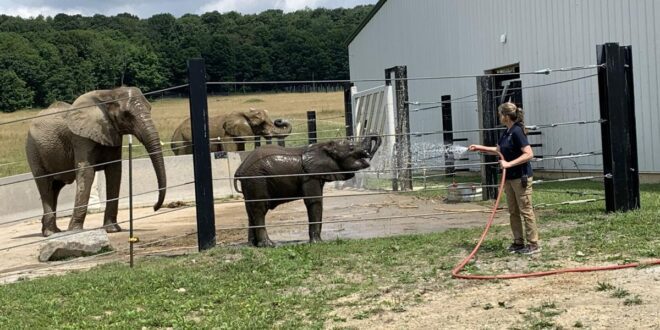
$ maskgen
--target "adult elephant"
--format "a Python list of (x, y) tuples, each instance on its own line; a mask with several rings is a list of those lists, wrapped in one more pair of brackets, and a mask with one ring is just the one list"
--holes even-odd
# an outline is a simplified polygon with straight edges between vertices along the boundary
[[(267, 110), (250, 108), (248, 111), (236, 111), (228, 114), (211, 117), (209, 119), (209, 139), (220, 139), (219, 143), (212, 140), (210, 147), (211, 152), (222, 151), (244, 151), (246, 138), (253, 138), (255, 142), (263, 136), (269, 143), (272, 138), (276, 138), (281, 142), (291, 133), (292, 127), (290, 123), (281, 119), (272, 120), (269, 115)], [(192, 137), (190, 119), (188, 118), (181, 123), (175, 130), (171, 139), (172, 142), (171, 147), (175, 155), (188, 154), (192, 154)]]
[(158, 210), (164, 201), (166, 184), (166, 175), (159, 135), (151, 116), (151, 106), (138, 88), (123, 87), (111, 90), (100, 90), (89, 92), (77, 98), (72, 105), (62, 102), (58, 102), (42, 112), (45, 116), (33, 120), (29, 129), (26, 146), (26, 154), (40, 194), (44, 213), (42, 219), (42, 235), (47, 236), (60, 231), (56, 224), (57, 199), (61, 189), (67, 184), (76, 181), (75, 205), (68, 229), (82, 229), (86, 214), (90, 192), (96, 171), (104, 170), (107, 186), (107, 199), (103, 226), (108, 233), (122, 231), (117, 222), (118, 199), (121, 177), (122, 135), (133, 134), (145, 146), (150, 155), (158, 182), (159, 196), (153, 210)]
[[(303, 198), (308, 214), (310, 242), (321, 241), (322, 202), (323, 187), (326, 182), (352, 179), (355, 171), (370, 167), (369, 161), (380, 146), (381, 138), (376, 135), (369, 135), (357, 144), (350, 140), (329, 141), (298, 148), (285, 148), (277, 146), (264, 146), (254, 151), (244, 160), (235, 173), (234, 185), (236, 190), (243, 193), (249, 222), (248, 242), (257, 247), (273, 246), (273, 242), (269, 239), (265, 226), (265, 213), (281, 204)], [(237, 180), (241, 182), (242, 191), (237, 188)]]

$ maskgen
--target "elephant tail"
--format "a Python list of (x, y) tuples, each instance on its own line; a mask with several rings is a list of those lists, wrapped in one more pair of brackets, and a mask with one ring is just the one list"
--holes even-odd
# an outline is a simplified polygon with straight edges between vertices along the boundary
[(238, 187), (237, 183), (239, 180), (239, 179), (235, 177), (234, 180), (233, 185), (234, 183), (234, 188), (237, 192), (242, 194), (243, 193)]

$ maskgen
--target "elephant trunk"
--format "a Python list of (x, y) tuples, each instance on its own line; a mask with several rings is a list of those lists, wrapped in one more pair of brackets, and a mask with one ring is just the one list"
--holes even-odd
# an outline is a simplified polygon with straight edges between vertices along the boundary
[(288, 121), (281, 119), (276, 119), (274, 122), (274, 127), (272, 130), (272, 136), (282, 138), (286, 137), (291, 133), (292, 129), (292, 125)]
[(150, 119), (138, 125), (139, 126), (135, 135), (145, 147), (151, 159), (157, 178), (159, 193), (158, 200), (154, 206), (154, 211), (158, 210), (162, 205), (164, 201), (166, 193), (166, 174), (161, 143), (158, 133), (153, 123)]
[(365, 156), (372, 160), (374, 155), (380, 146), (382, 142), (382, 140), (378, 133), (370, 132), (363, 139), (361, 143), (362, 149), (365, 153)]

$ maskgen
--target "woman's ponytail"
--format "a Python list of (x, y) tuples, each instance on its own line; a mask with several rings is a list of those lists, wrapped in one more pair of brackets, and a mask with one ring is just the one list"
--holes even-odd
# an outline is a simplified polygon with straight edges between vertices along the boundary
[(516, 115), (516, 119), (515, 123), (522, 129), (525, 135), (529, 134), (528, 133), (528, 131), (524, 123), (524, 111), (520, 108), (516, 107), (516, 112), (515, 110)]

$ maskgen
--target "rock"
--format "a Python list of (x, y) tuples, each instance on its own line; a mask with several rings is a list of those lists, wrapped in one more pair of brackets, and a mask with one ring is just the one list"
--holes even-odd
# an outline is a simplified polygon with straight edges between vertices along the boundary
[(78, 257), (96, 254), (105, 249), (111, 248), (108, 236), (105, 230), (99, 229), (90, 231), (79, 231), (76, 233), (69, 231), (53, 234), (41, 247), (39, 255), (39, 261), (42, 262), (64, 259), (74, 257)]

